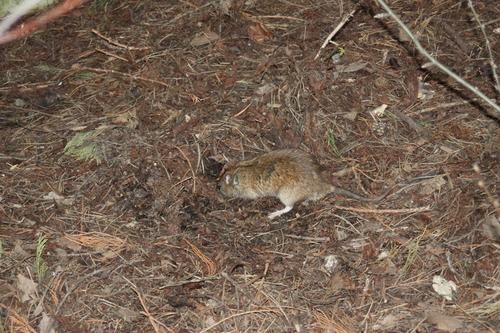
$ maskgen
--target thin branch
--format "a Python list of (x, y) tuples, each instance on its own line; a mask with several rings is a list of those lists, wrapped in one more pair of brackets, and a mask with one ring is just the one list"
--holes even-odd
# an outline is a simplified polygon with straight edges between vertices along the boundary
[(413, 208), (403, 209), (370, 209), (350, 207), (340, 206), (335, 205), (334, 208), (344, 210), (356, 212), (366, 213), (383, 214), (407, 214), (423, 212), (431, 210), (430, 206), (426, 206)]
[(496, 71), (497, 67), (496, 63), (495, 63), (493, 54), (491, 48), (490, 42), (487, 36), (484, 26), (481, 22), (477, 13), (473, 5), (471, 0), (468, 0), (468, 4), (472, 12), (474, 17), (478, 24), (481, 30), (485, 40), (487, 50), (489, 54), (490, 61), (490, 65), (492, 70), (493, 76), (494, 79), (496, 84), (495, 86), (496, 90), (500, 93), (500, 82)]
[(42, 0), (25, 0), (17, 5), (10, 9), (10, 13), (6, 16), (5, 16), (0, 24), (0, 37), (20, 18), (28, 13), (38, 5)]
[(315, 60), (319, 57), (321, 50), (325, 48), (326, 46), (330, 41), (340, 30), (348, 21), (355, 13), (357, 9), (354, 9), (353, 11), (343, 18), (343, 19), (336, 27), (327, 37), (318, 51), (314, 59)]
[(410, 30), (399, 18), (383, 0), (376, 0), (384, 9), (396, 22), (407, 35), (408, 35), (415, 45), (416, 49), (433, 64), (456, 81), (475, 94), (491, 106), (494, 110), (484, 109), (488, 114), (496, 119), (500, 119), (500, 106), (496, 104), (493, 100), (484, 95), (480, 90), (473, 86), (463, 79), (437, 60), (426, 51), (415, 36)]
[(17, 26), (16, 28), (3, 34), (0, 34), (0, 45), (25, 37), (36, 31), (40, 29), (47, 24), (59, 17), (71, 11), (77, 7), (88, 1), (89, 0), (66, 0), (55, 7), (49, 10), (45, 13)]
[(271, 312), (272, 313), (276, 313), (276, 310), (272, 309), (263, 309), (259, 310), (252, 310), (233, 314), (220, 320), (212, 325), (200, 331), (199, 333), (204, 333), (209, 331), (218, 326), (224, 322), (234, 318), (251, 314), (258, 313), (267, 313)]
[(105, 36), (95, 29), (90, 30), (96, 35), (110, 44), (119, 48), (123, 48), (130, 51), (137, 50), (147, 50), (151, 48), (149, 47), (139, 47), (129, 46), (118, 42), (110, 38)]

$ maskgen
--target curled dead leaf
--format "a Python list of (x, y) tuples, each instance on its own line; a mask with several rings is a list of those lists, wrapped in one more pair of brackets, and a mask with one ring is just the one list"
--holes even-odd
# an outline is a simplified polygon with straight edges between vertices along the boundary
[(19, 292), (20, 292), (20, 296), (21, 302), (24, 302), (37, 299), (37, 290), (38, 284), (33, 281), (32, 279), (28, 278), (19, 272), (17, 276), (16, 286)]
[(271, 38), (272, 34), (268, 28), (262, 23), (261, 22), (257, 22), (248, 28), (248, 32), (249, 38), (253, 41), (257, 43), (261, 43)]
[(207, 32), (203, 32), (198, 34), (191, 40), (190, 45), (196, 47), (205, 45), (218, 40), (220, 39), (220, 37), (217, 33), (209, 31)]
[(431, 323), (435, 325), (440, 330), (453, 333), (458, 329), (463, 327), (463, 323), (460, 319), (446, 315), (437, 311), (430, 311), (427, 315), (427, 320)]

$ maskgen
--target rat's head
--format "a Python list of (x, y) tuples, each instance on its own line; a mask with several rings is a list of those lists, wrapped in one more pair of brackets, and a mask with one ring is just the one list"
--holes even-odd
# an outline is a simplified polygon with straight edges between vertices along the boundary
[(241, 197), (241, 192), (242, 192), (239, 174), (237, 169), (235, 170), (226, 170), (222, 175), (219, 182), (219, 189), (222, 194), (227, 197)]
[(256, 198), (251, 189), (253, 189), (252, 182), (245, 168), (235, 168), (233, 169), (225, 170), (220, 179), (219, 183), (219, 187), (220, 191), (223, 195), (227, 197), (240, 198)]

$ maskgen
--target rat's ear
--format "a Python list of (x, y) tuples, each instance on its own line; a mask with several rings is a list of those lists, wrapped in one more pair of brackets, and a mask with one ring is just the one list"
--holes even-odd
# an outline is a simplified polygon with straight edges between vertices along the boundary
[(239, 185), (239, 178), (238, 174), (235, 174), (233, 178), (233, 185)]
[(228, 184), (231, 182), (231, 177), (228, 173), (224, 178), (225, 183)]

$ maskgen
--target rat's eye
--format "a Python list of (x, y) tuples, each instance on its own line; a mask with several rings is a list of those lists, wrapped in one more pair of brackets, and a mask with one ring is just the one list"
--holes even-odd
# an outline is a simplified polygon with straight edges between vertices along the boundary
[(234, 174), (233, 180), (233, 184), (235, 185), (239, 185), (239, 178), (237, 174), (235, 176)]

